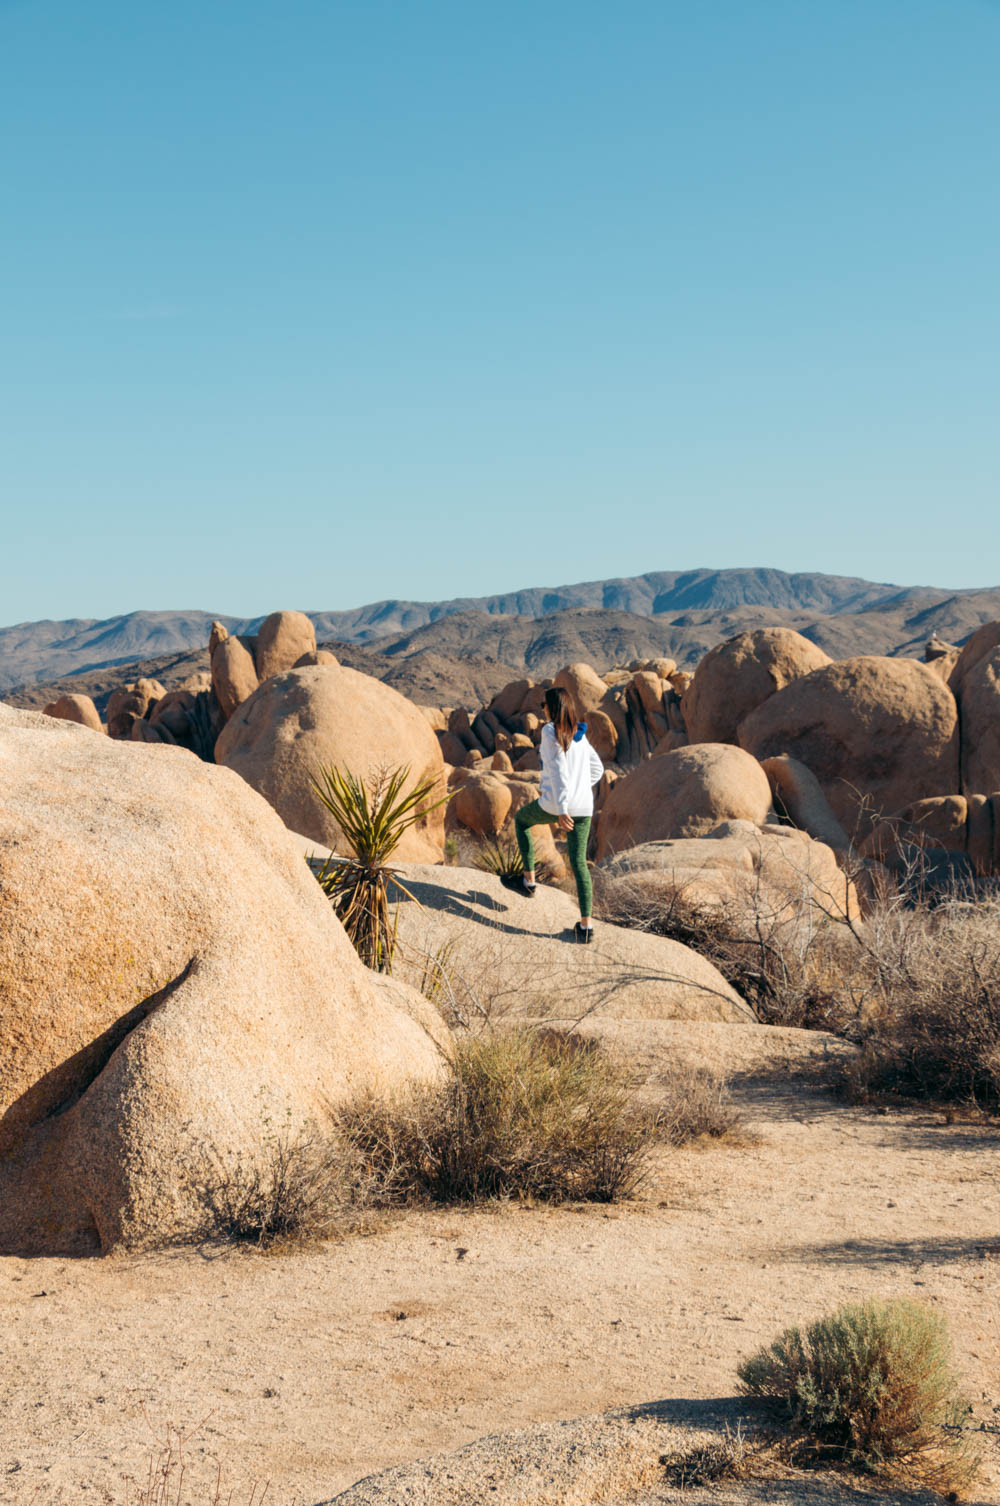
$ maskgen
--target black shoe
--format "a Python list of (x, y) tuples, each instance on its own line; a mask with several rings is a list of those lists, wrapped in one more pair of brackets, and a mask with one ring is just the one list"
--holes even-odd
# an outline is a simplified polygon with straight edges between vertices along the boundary
[(537, 885), (528, 886), (524, 883), (522, 875), (518, 874), (512, 875), (505, 874), (499, 876), (502, 886), (524, 897), (530, 898), (534, 897)]
[(593, 939), (593, 927), (585, 927), (578, 921), (575, 926), (575, 936), (577, 941), (583, 943), (590, 943)]

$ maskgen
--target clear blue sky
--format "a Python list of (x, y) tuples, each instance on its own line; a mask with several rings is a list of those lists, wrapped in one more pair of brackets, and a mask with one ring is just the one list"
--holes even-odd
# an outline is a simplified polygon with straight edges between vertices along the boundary
[(0, 418), (1, 622), (183, 606), (248, 615), (278, 607), (343, 608), (383, 597), (436, 598), (670, 568), (761, 564), (953, 586), (1000, 582), (1000, 5), (990, 0), (436, 0), (92, 0), (0, 0)]

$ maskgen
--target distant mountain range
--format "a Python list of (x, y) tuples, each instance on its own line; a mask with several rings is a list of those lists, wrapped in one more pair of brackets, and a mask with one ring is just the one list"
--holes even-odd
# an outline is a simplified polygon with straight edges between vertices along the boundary
[[(668, 655), (690, 668), (709, 647), (744, 628), (779, 623), (795, 628), (836, 658), (862, 653), (919, 655), (931, 633), (959, 643), (981, 623), (1000, 617), (1000, 587), (960, 591), (876, 583), (864, 579), (759, 568), (649, 573), (641, 576), (438, 602), (385, 601), (348, 611), (309, 612), (320, 641), (336, 645), (343, 660), (375, 674), (417, 699), (448, 703), (482, 699), (513, 676), (527, 672), (539, 677), (581, 657), (601, 668), (640, 657)], [(91, 681), (100, 699), (107, 688), (141, 671), (179, 680), (203, 659), (211, 624), (217, 615), (232, 633), (254, 633), (263, 616), (243, 620), (202, 611), (139, 611), (106, 620), (41, 621), (0, 629), (0, 693), (24, 704), (37, 704), (43, 690), (63, 691), (67, 679)]]

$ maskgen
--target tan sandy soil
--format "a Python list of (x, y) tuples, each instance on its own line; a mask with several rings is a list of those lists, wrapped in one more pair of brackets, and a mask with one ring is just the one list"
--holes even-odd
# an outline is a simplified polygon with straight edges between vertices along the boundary
[[(189, 1447), (191, 1466), (181, 1501), (207, 1506), (218, 1459), (235, 1506), (248, 1506), (250, 1481), (271, 1479), (267, 1506), (314, 1506), (376, 1471), (461, 1447), (485, 1434), (645, 1403), (698, 1401), (733, 1397), (735, 1363), (785, 1324), (810, 1318), (842, 1301), (876, 1294), (918, 1296), (949, 1315), (967, 1383), (984, 1419), (1000, 1401), (1000, 1191), (997, 1129), (920, 1110), (885, 1114), (838, 1105), (803, 1070), (828, 1048), (822, 1037), (750, 1027), (644, 1022), (598, 1026), (631, 1050), (655, 1084), (685, 1038), (699, 1055), (747, 1073), (735, 1092), (760, 1142), (658, 1152), (655, 1175), (642, 1198), (624, 1207), (413, 1212), (387, 1220), (374, 1234), (283, 1257), (206, 1250), (104, 1260), (6, 1258), (0, 1264), (0, 1299), (5, 1343), (0, 1440), (0, 1501), (38, 1506), (126, 1502), (122, 1472), (141, 1474), (167, 1424), (205, 1426)], [(718, 1501), (809, 1500), (803, 1492), (712, 1497)], [(981, 1498), (1000, 1502), (996, 1453)]]

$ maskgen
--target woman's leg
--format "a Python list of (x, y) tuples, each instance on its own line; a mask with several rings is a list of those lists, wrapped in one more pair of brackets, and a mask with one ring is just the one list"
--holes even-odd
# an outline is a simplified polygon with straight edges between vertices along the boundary
[(547, 815), (537, 800), (518, 810), (515, 820), (515, 835), (525, 871), (524, 876), (526, 884), (533, 885), (535, 881), (533, 841), (531, 835), (531, 828), (536, 825), (551, 824), (556, 819)]
[(586, 859), (588, 841), (592, 818), (575, 817), (573, 829), (567, 833), (567, 851), (572, 871), (576, 882), (582, 922), (589, 926), (592, 922), (592, 882)]

